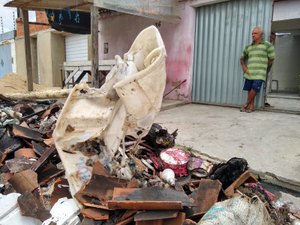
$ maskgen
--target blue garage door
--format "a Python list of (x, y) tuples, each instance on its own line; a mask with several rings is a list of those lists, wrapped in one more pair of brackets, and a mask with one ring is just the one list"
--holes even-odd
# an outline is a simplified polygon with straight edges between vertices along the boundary
[(11, 48), (11, 44), (4, 44), (0, 45), (0, 77), (3, 77), (5, 74), (13, 72), (12, 71), (12, 63)]

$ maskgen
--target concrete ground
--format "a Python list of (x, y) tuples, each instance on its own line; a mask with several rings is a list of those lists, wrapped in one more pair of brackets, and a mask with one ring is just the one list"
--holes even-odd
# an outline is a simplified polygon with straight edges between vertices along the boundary
[(156, 118), (155, 122), (160, 124), (171, 132), (178, 128), (178, 135), (175, 143), (193, 148), (195, 150), (221, 160), (227, 160), (233, 157), (241, 157), (247, 160), (251, 169), (259, 174), (270, 176), (273, 180), (287, 184), (286, 186), (292, 185), (294, 190), (300, 191), (300, 115), (261, 111), (257, 111), (250, 113), (242, 113), (236, 108), (196, 104), (192, 104), (180, 105), (180, 102), (173, 102), (173, 108), (170, 106), (172, 101), (164, 101), (162, 110)]
[(273, 94), (268, 94), (267, 99), (267, 101), (270, 105), (270, 107), (266, 109), (269, 110), (280, 111), (280, 110), (288, 112), (293, 112), (299, 114), (300, 114), (300, 98), (299, 94), (289, 94), (275, 93), (271, 93)]

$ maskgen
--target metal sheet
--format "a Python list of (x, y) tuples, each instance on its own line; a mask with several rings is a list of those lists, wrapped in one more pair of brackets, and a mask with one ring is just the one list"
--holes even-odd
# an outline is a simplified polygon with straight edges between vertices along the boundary
[(73, 35), (67, 36), (65, 40), (66, 56), (66, 62), (77, 61), (88, 61), (88, 35), (85, 35), (75, 34)]
[[(261, 26), (264, 30), (266, 37), (269, 37), (271, 27), (272, 9), (272, 0), (233, 0), (228, 2), (210, 5), (197, 8), (196, 17), (196, 25), (193, 78), (192, 97), (192, 102), (222, 105), (228, 105), (235, 106), (243, 104), (246, 99), (247, 93), (242, 91), (243, 82), (242, 71), (239, 61), (239, 59), (244, 47), (251, 42), (251, 35), (252, 29), (256, 26)], [(263, 95), (262, 92), (256, 100), (256, 106), (259, 107), (263, 105)]]

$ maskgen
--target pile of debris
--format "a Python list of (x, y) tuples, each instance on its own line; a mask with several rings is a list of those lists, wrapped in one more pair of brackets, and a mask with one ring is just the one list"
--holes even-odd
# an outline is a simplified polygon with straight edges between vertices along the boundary
[[(299, 212), (293, 216), (287, 206), (275, 207), (276, 196), (264, 189), (254, 176), (248, 170), (248, 162), (240, 158), (233, 158), (226, 162), (220, 162), (212, 161), (182, 147), (176, 146), (175, 142), (177, 131), (170, 133), (159, 124), (153, 124), (148, 134), (140, 140), (127, 136), (108, 167), (101, 153), (101, 142), (97, 139), (86, 141), (75, 146), (67, 153), (71, 159), (75, 150), (89, 157), (99, 159), (86, 162), (74, 162), (79, 169), (76, 175), (85, 181), (85, 185), (73, 195), (70, 191), (70, 183), (73, 179), (66, 179), (65, 168), (73, 165), (63, 165), (52, 138), (57, 119), (64, 105), (56, 101), (32, 102), (16, 102), (1, 100), (0, 157), (1, 169), (0, 224), (139, 224), (200, 224), (292, 224), (292, 218), (299, 217)], [(118, 168), (127, 168), (118, 173)]]

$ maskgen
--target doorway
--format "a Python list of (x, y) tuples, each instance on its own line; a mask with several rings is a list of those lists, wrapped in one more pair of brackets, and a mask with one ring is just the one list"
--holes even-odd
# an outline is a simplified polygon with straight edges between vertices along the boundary
[(299, 61), (300, 55), (300, 32), (296, 31), (290, 31), (283, 33), (277, 33), (276, 37), (275, 46), (275, 50), (276, 58), (271, 72), (267, 90), (267, 101), (265, 105), (271, 109), (289, 111), (295, 111), (300, 112), (300, 65)]
[(274, 43), (275, 49), (275, 60), (268, 80), (266, 94), (266, 103), (270, 104), (270, 106), (266, 105), (266, 109), (274, 110), (287, 111), (300, 113), (300, 65), (299, 61), (300, 55), (300, 18), (298, 12), (300, 5), (300, 1), (274, 1), (274, 6), (272, 26), (272, 31), (277, 35)]

